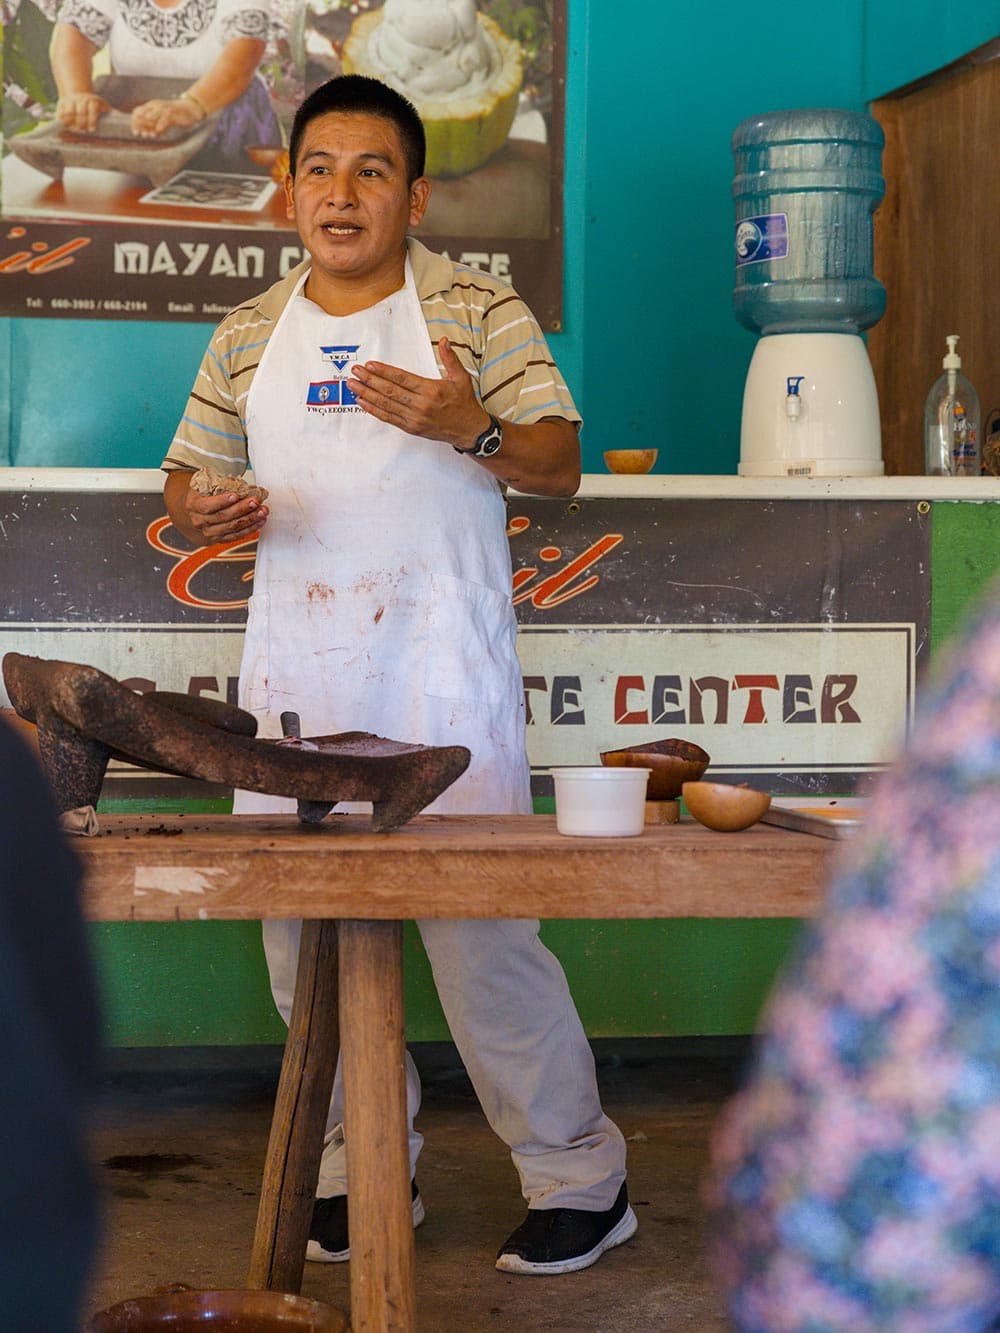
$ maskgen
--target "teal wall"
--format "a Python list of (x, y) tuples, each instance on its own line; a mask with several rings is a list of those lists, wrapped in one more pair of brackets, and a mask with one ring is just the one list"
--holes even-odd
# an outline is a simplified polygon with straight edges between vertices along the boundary
[(113, 468), (159, 467), (180, 416), (211, 329), (209, 325), (36, 319), (2, 320), (9, 328), (10, 374), (2, 385), (10, 400), (0, 406), (10, 431), (6, 450), (0, 449), (0, 461), (23, 467), (90, 467)]
[(885, 95), (955, 61), (998, 37), (1000, 33), (1000, 12), (994, 0), (920, 0), (902, 9), (898, 0), (865, 0), (863, 66), (863, 94), (867, 102)]
[(745, 5), (663, 5), (655, 0), (635, 0), (628, 7), (591, 3), (586, 91), (584, 286), (582, 397), (589, 471), (603, 471), (600, 449), (658, 446), (657, 472), (705, 474), (736, 472), (743, 385), (755, 339), (737, 324), (730, 308), (733, 279), (732, 130), (746, 117), (791, 106), (828, 105), (861, 109), (862, 2), (800, 5), (787, 14), (753, 18)]

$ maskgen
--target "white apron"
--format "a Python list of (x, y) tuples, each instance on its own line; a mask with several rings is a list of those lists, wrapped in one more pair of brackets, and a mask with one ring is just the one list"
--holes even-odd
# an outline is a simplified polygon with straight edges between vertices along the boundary
[(247, 404), (249, 458), (257, 483), (268, 487), (271, 516), (260, 538), (241, 669), (240, 704), (258, 718), (259, 736), (279, 736), (281, 711), (298, 712), (304, 737), (360, 729), (405, 742), (467, 745), (473, 754), (468, 772), (430, 807), (434, 812), (525, 813), (531, 810), (521, 677), (514, 646), (516, 632), (503, 498), (493, 477), (440, 442), (413, 437), (341, 401), (353, 361), (379, 360), (431, 378), (440, 376), (407, 260), (405, 286), (373, 308), (343, 318), (329, 315), (298, 292), (287, 305), (261, 359)]
[[(468, 771), (428, 808), (444, 813), (531, 813), (521, 675), (514, 648), (516, 630), (503, 499), (493, 477), (447, 445), (407, 435), (342, 400), (351, 360), (379, 360), (431, 378), (439, 373), (407, 260), (405, 286), (377, 306), (351, 316), (334, 318), (297, 293), (283, 312), (256, 372), (248, 403), (249, 457), (257, 482), (268, 488), (271, 514), (259, 542), (240, 679), (240, 703), (257, 717), (260, 736), (279, 736), (282, 711), (299, 713), (303, 737), (359, 729), (406, 742), (467, 745), (473, 755)], [(600, 1108), (592, 1056), (559, 963), (539, 941), (536, 921), (418, 921), (448, 1025), (494, 1131), (510, 1146), (525, 1198), (551, 1206), (610, 1208), (624, 1175), (624, 1141)], [(301, 923), (268, 921), (262, 931), (275, 1001), (286, 1021), (290, 1015)], [(320, 1197), (347, 1190), (342, 1089), (337, 1069), (317, 1190)], [(406, 1054), (410, 1165), (414, 1170), (423, 1137), (412, 1126), (421, 1095), (415, 1064)], [(241, 813), (295, 810), (291, 800), (238, 792), (234, 808)]]

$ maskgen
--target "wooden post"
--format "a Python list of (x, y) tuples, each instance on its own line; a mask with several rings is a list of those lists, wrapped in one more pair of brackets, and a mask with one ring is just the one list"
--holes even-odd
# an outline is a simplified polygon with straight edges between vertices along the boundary
[(258, 1289), (274, 1289), (294, 1294), (300, 1292), (310, 1221), (339, 1046), (337, 928), (335, 921), (309, 920), (303, 922), (295, 992), (268, 1145), (247, 1287)]
[(339, 924), (340, 950), (340, 1002), (343, 1032), (343, 1062), (351, 1256), (351, 1333), (415, 1333), (414, 1255), (411, 1188), (406, 1111), (405, 1050), (402, 979), (402, 922), (343, 920)]

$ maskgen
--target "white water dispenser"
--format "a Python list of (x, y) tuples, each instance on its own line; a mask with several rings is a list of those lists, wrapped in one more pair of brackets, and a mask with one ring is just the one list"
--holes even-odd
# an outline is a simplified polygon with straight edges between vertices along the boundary
[(878, 322), (885, 310), (885, 289), (873, 276), (873, 215), (885, 191), (880, 159), (885, 136), (877, 122), (865, 114), (833, 109), (783, 111), (748, 119), (738, 126), (731, 141), (737, 169), (732, 188), (736, 207), (736, 284), (733, 300), (737, 320), (760, 336), (748, 370), (743, 403), (739, 473), (748, 476), (875, 476), (883, 473), (877, 391), (862, 331)]

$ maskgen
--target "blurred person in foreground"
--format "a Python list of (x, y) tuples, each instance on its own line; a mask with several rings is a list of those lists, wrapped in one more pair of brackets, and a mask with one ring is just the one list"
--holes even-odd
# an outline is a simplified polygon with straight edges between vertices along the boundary
[(0, 1160), (0, 1329), (18, 1333), (71, 1333), (80, 1327), (80, 1313), (98, 1235), (97, 1194), (85, 1145), (85, 1112), (95, 1084), (98, 1055), (98, 1009), (80, 902), (82, 871), (63, 835), (42, 772), (25, 744), (10, 725), (0, 719), (0, 1049), (4, 1054), (0, 1079), (0, 1119), (4, 1127)]
[(753, 1069), (744, 1090), (725, 1109), (715, 1130), (707, 1202), (713, 1220), (713, 1262), (736, 1329), (772, 1333), (869, 1333), (963, 1333), (992, 1327), (1000, 1308), (1000, 583), (994, 582), (978, 613), (945, 655), (902, 757), (877, 785), (864, 828), (839, 862), (827, 899), (768, 1004)]

